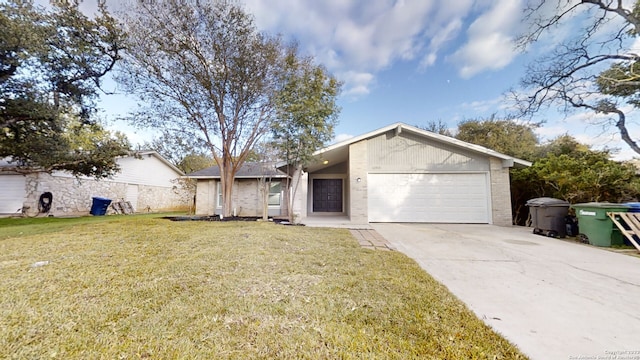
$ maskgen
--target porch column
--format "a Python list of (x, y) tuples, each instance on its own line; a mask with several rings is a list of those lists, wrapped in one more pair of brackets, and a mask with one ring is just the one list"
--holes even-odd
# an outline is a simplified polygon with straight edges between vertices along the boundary
[(368, 208), (367, 185), (367, 172), (368, 168), (367, 145), (367, 141), (361, 141), (356, 143), (349, 145), (349, 175), (348, 179), (349, 183), (349, 210), (350, 221), (355, 224), (368, 224)]
[[(292, 211), (294, 219), (293, 218), (294, 223), (298, 223), (307, 217), (307, 205), (308, 179), (308, 174), (305, 172), (303, 173), (296, 171), (292, 177), (292, 188), (293, 188), (297, 182), (297, 188), (295, 192), (293, 201), (293, 206)], [(289, 191), (294, 191), (291, 188)]]

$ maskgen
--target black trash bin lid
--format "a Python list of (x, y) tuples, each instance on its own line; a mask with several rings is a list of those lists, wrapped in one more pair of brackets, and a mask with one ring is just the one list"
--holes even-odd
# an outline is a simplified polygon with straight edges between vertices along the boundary
[(555, 198), (546, 197), (542, 197), (540, 198), (536, 198), (528, 200), (525, 205), (531, 207), (545, 207), (564, 206), (569, 207), (570, 203), (564, 200), (559, 199)]

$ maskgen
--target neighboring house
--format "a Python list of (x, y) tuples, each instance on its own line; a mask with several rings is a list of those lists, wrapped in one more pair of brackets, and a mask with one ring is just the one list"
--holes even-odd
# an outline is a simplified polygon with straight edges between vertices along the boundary
[[(287, 216), (287, 206), (284, 196), (284, 192), (287, 176), (286, 174), (276, 169), (275, 163), (267, 162), (261, 163), (245, 163), (236, 174), (234, 182), (232, 199), (234, 212), (238, 216), (262, 216), (264, 207), (264, 196), (267, 195), (267, 202), (268, 216)], [(187, 178), (197, 180), (196, 201), (196, 215), (213, 215), (222, 213), (222, 191), (220, 183), (220, 170), (218, 166), (214, 166), (186, 175)]]
[[(87, 177), (75, 177), (68, 172), (56, 171), (50, 174), (43, 172), (34, 172), (24, 175), (0, 170), (0, 215), (20, 214), (23, 206), (30, 215), (36, 214), (40, 196), (46, 192), (51, 192), (53, 197), (50, 214), (55, 216), (76, 215), (84, 215), (89, 213), (93, 197), (103, 197), (116, 201), (125, 200), (131, 203), (135, 211), (141, 211), (186, 210), (192, 202), (192, 195), (179, 184), (178, 179), (185, 174), (154, 151), (141, 151), (135, 156), (120, 157), (116, 160), (122, 170), (112, 177), (98, 180)], [(8, 168), (10, 164), (0, 162), (0, 167)]]
[[(396, 123), (327, 147), (317, 152), (315, 161), (307, 166), (302, 174), (293, 205), (295, 220), (303, 222), (325, 216), (341, 218), (354, 225), (374, 222), (482, 223), (510, 226), (512, 222), (509, 174), (510, 167), (530, 167), (531, 163), (475, 145), (400, 123)], [(198, 179), (196, 211), (200, 214), (220, 213), (219, 170), (214, 166), (216, 172), (208, 175), (198, 172), (187, 176)], [(256, 204), (257, 179), (265, 175), (282, 180), (282, 175), (264, 174), (258, 166), (237, 178), (234, 188), (234, 205), (241, 215), (259, 207), (244, 204)], [(287, 214), (281, 207), (280, 214)]]

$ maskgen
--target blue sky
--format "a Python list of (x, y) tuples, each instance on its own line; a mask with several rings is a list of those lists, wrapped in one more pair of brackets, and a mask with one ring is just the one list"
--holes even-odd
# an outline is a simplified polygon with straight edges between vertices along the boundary
[[(438, 0), (325, 0), (321, 1), (281, 0), (245, 0), (246, 9), (255, 16), (257, 27), (263, 31), (297, 39), (303, 52), (312, 56), (345, 83), (339, 103), (342, 108), (336, 133), (336, 140), (343, 140), (399, 121), (412, 125), (421, 125), (440, 120), (454, 130), (461, 120), (483, 118), (494, 114), (504, 114), (510, 105), (503, 94), (518, 84), (526, 65), (571, 29), (569, 24), (526, 53), (517, 53), (513, 45), (513, 38), (523, 30), (522, 9), (526, 0), (457, 0), (449, 2)], [(547, 120), (538, 133), (543, 140), (567, 133), (597, 148), (604, 146), (620, 148), (617, 158), (628, 159), (634, 155), (619, 139), (614, 128), (604, 132), (590, 113), (573, 113), (569, 117), (548, 111), (533, 120)], [(103, 97), (102, 106), (108, 119), (124, 113), (135, 104), (122, 95)], [(149, 135), (118, 122), (110, 127), (125, 131), (134, 143), (148, 139)], [(632, 112), (628, 118), (632, 122), (639, 116)], [(633, 136), (639, 128), (633, 125), (630, 129)]]

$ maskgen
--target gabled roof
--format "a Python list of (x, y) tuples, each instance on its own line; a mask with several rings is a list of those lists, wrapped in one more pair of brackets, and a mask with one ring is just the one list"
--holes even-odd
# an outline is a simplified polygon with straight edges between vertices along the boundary
[(389, 131), (394, 131), (398, 134), (404, 131), (416, 134), (446, 144), (473, 152), (501, 159), (508, 166), (528, 167), (532, 165), (531, 162), (520, 159), (477, 145), (469, 143), (450, 137), (424, 130), (399, 122), (378, 129), (346, 140), (326, 147), (317, 151), (314, 155), (319, 159), (319, 163), (309, 165), (307, 171), (311, 172), (323, 167), (323, 163), (336, 164), (342, 159), (348, 158), (348, 151), (349, 145), (384, 134)]
[(146, 155), (153, 156), (172, 169), (182, 176), (186, 174), (185, 173), (161, 155), (156, 151), (150, 150), (141, 150), (139, 151), (135, 151), (135, 154), (142, 156)]
[[(236, 179), (241, 178), (261, 178), (265, 177), (270, 178), (284, 178), (288, 176), (286, 174), (276, 169), (274, 162), (249, 162), (242, 165), (235, 176)], [(184, 177), (196, 179), (220, 179), (220, 170), (219, 166), (213, 166), (208, 168), (188, 174)]]
[[(183, 171), (178, 168), (157, 152), (150, 150), (141, 150), (130, 153), (132, 155), (124, 156), (119, 157), (121, 158), (125, 158), (129, 156), (133, 157), (138, 156), (142, 157), (146, 155), (155, 157), (167, 166), (173, 170), (181, 176), (185, 175)], [(0, 168), (5, 168), (10, 169), (16, 166), (10, 163), (10, 158), (2, 158), (0, 161)]]

